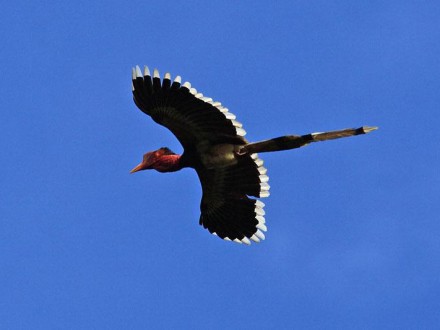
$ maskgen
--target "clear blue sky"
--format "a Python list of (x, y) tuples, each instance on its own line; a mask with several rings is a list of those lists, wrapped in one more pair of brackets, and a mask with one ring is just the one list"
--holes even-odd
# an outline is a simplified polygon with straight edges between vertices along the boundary
[[(1, 58), (0, 185), (0, 329), (132, 329), (163, 328), (350, 329), (435, 328), (440, 322), (440, 159), (439, 155), (440, 63), (440, 1), (173, 1), (18, 1), (3, 2), (0, 17)], [(156, 67), (163, 73), (179, 74), (200, 91), (227, 106), (244, 125), (249, 140), (375, 124), (381, 129), (366, 136), (316, 144), (302, 149), (263, 155), (271, 183), (271, 198), (265, 199), (268, 230), (264, 243), (244, 246), (219, 240), (198, 225), (201, 190), (196, 174), (189, 169), (170, 174), (143, 172), (130, 175), (129, 170), (139, 162), (144, 152), (166, 146), (179, 153), (182, 149), (172, 134), (136, 109), (131, 96), (131, 67), (136, 64)]]

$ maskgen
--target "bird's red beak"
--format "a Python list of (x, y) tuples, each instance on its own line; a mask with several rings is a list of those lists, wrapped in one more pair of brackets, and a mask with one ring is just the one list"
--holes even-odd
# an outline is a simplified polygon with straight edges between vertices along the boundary
[(154, 168), (152, 166), (156, 160), (153, 152), (149, 152), (144, 155), (143, 158), (142, 162), (130, 171), (130, 173), (134, 173), (143, 170), (150, 169)]
[(139, 164), (134, 168), (130, 171), (131, 174), (145, 169), (148, 167), (145, 163), (143, 163), (143, 162)]

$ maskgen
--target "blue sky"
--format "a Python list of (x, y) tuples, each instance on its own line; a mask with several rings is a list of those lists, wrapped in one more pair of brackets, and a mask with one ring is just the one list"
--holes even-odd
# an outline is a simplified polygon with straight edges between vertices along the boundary
[[(440, 176), (439, 137), (440, 75), (440, 3), (436, 1), (209, 1), (163, 2), (113, 1), (16, 1), (3, 4), (0, 16), (1, 101), (0, 226), (0, 327), (4, 329), (70, 329), (223, 328), (348, 329), (435, 328), (440, 323)], [(179, 74), (200, 91), (227, 106), (244, 125), (252, 141), (288, 134), (297, 134), (377, 124), (381, 129), (366, 136), (321, 143), (297, 150), (263, 155), (270, 179), (271, 197), (265, 200), (268, 229), (265, 242), (247, 247), (222, 241), (198, 226), (201, 189), (195, 173), (188, 169), (170, 174), (143, 172), (130, 175), (129, 170), (140, 161), (143, 153), (166, 145), (178, 153), (183, 150), (172, 134), (136, 109), (131, 96), (131, 67), (136, 64), (156, 67), (163, 73)]]

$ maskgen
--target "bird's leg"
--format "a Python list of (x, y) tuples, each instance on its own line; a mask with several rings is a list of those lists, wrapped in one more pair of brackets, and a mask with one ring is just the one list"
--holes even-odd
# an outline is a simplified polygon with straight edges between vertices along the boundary
[(365, 134), (377, 129), (377, 127), (364, 126), (356, 129), (352, 128), (333, 131), (312, 133), (300, 136), (294, 135), (289, 135), (263, 141), (247, 144), (242, 146), (235, 152), (239, 155), (242, 155), (252, 153), (277, 151), (286, 150), (302, 147), (311, 143), (347, 137), (358, 135)]

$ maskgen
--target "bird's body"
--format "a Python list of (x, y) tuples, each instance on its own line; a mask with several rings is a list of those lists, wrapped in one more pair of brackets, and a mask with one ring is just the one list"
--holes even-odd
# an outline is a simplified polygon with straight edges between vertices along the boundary
[(160, 172), (172, 172), (187, 167), (195, 169), (201, 182), (203, 194), (201, 204), (200, 223), (212, 233), (226, 240), (249, 244), (251, 240), (257, 242), (265, 238), (264, 233), (267, 229), (264, 216), (263, 203), (257, 199), (269, 196), (269, 188), (267, 171), (257, 153), (297, 148), (314, 142), (367, 133), (376, 128), (372, 127), (362, 127), (358, 129), (348, 129), (324, 133), (316, 133), (300, 136), (290, 135), (250, 144), (244, 137), (246, 133), (234, 116), (228, 109), (199, 93), (188, 83), (181, 84), (181, 80), (178, 75), (171, 84), (171, 76), (167, 72), (162, 82), (156, 69), (152, 78), (147, 66), (142, 74), (138, 66), (133, 71), (133, 94), (136, 105), (156, 122), (170, 129), (182, 144), (184, 151), (182, 155), (177, 155), (166, 147), (145, 154), (143, 160), (132, 172), (148, 169), (155, 169)]

